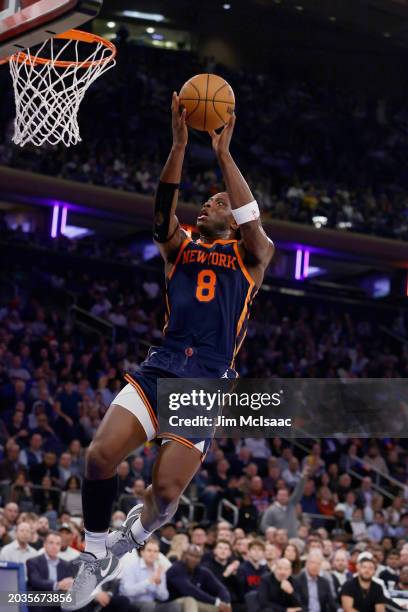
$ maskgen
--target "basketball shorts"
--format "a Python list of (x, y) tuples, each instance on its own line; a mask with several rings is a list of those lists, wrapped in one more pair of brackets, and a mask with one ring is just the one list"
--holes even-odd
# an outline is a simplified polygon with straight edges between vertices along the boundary
[(238, 378), (236, 372), (215, 359), (210, 363), (192, 349), (177, 351), (162, 347), (152, 347), (149, 352), (139, 371), (125, 374), (125, 379), (128, 384), (123, 388), (115, 398), (113, 403), (127, 409), (135, 415), (145, 430), (148, 441), (157, 440), (163, 444), (172, 440), (176, 441), (201, 453), (203, 460), (210, 446), (212, 438), (202, 439), (187, 439), (172, 433), (162, 435), (158, 433), (157, 402), (157, 382), (159, 378)]

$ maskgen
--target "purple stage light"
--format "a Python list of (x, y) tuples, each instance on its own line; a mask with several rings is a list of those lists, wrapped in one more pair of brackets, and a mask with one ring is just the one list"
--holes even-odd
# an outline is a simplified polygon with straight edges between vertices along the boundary
[(301, 274), (302, 264), (302, 256), (303, 254), (301, 249), (297, 249), (296, 252), (295, 276), (296, 281), (297, 280), (301, 280), (302, 276)]
[(309, 250), (305, 250), (304, 252), (303, 265), (303, 278), (308, 278), (309, 274), (309, 266), (310, 252)]
[(60, 233), (63, 234), (64, 234), (66, 227), (67, 219), (68, 207), (66, 206), (65, 205), (62, 209), (61, 220)]
[(59, 214), (60, 206), (56, 204), (54, 204), (53, 209), (52, 219), (51, 234), (51, 238), (56, 238), (57, 236), (58, 230), (58, 226)]

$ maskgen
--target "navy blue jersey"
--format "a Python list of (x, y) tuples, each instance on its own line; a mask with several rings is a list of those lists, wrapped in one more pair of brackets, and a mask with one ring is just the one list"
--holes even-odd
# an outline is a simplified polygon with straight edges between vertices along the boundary
[(217, 360), (233, 369), (235, 357), (245, 337), (251, 304), (256, 293), (256, 288), (253, 280), (244, 266), (236, 240), (218, 240), (210, 244), (187, 239), (183, 242), (174, 265), (166, 281), (166, 317), (164, 347), (188, 347), (197, 348), (204, 359)]

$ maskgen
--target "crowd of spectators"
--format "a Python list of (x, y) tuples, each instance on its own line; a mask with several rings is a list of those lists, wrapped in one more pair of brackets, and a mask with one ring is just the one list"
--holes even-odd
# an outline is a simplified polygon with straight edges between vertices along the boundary
[[(236, 94), (238, 118), (233, 148), (236, 156), (266, 214), (274, 218), (405, 239), (408, 234), (408, 180), (405, 102), (368, 98), (361, 94), (347, 91), (336, 85), (295, 80), (282, 69), (275, 67), (267, 75), (244, 70), (233, 72), (209, 59), (203, 63), (192, 53), (167, 51), (134, 45), (123, 40), (119, 45), (118, 66), (95, 83), (82, 106), (80, 120), (83, 143), (76, 147), (17, 148), (10, 143), (14, 110), (11, 87), (5, 71), (0, 76), (3, 94), (0, 109), (0, 164), (83, 182), (153, 195), (170, 143), (169, 106), (170, 94), (194, 74), (205, 71), (217, 72), (229, 80)], [(220, 188), (221, 179), (206, 133), (192, 132), (181, 185), (182, 199), (200, 204), (204, 197)]]
[[(216, 439), (187, 493), (194, 506), (195, 519), (192, 524), (184, 507), (141, 552), (127, 555), (120, 578), (99, 594), (89, 609), (179, 611), (226, 610), (303, 610), (368, 609), (372, 598), (381, 607), (390, 599), (402, 606), (401, 592), (407, 590), (408, 543), (408, 448), (404, 437), (378, 439), (340, 438), (294, 441), (276, 437), (269, 439)], [(98, 240), (82, 243), (71, 260), (73, 245), (63, 240), (53, 251), (43, 248), (40, 261), (34, 248), (19, 255), (21, 236), (4, 235), (14, 246), (13, 293), (2, 287), (0, 302), (0, 560), (24, 562), (30, 590), (68, 590), (76, 569), (72, 564), (83, 545), (80, 484), (84, 473), (84, 453), (111, 401), (122, 387), (123, 370), (137, 370), (149, 344), (160, 344), (162, 319), (161, 264), (152, 262), (148, 273), (141, 264), (135, 264), (130, 275), (127, 263), (119, 263), (111, 274), (107, 260), (89, 257), (98, 250)], [(242, 375), (256, 377), (407, 377), (407, 349), (389, 344), (380, 331), (381, 315), (339, 303), (331, 310), (315, 302), (272, 297), (269, 291), (261, 291), (255, 304), (248, 333), (237, 367)], [(141, 500), (158, 450), (156, 444), (146, 444), (118, 467), (119, 493), (111, 527), (119, 527), (127, 511)], [(60, 295), (66, 293), (84, 311), (109, 323), (109, 335), (87, 333), (61, 306)], [(395, 312), (394, 328), (405, 329), (404, 316)], [(368, 589), (370, 595), (363, 607), (355, 607)], [(371, 573), (378, 580), (371, 586)]]
[[(384, 531), (380, 539), (368, 535), (362, 538), (321, 527), (314, 528), (303, 518), (290, 537), (288, 529), (271, 525), (264, 530), (234, 526), (224, 519), (210, 525), (197, 523), (187, 525), (179, 521), (169, 522), (138, 551), (129, 552), (123, 557), (119, 577), (104, 584), (91, 603), (81, 610), (96, 612), (105, 607), (109, 612), (214, 612), (218, 609), (222, 612), (295, 612), (319, 610), (328, 612), (357, 610), (361, 612), (385, 612), (386, 606), (396, 610), (408, 609), (408, 526), (405, 513), (405, 536), (399, 537)], [(71, 588), (76, 572), (76, 562), (83, 547), (81, 515), (62, 511), (55, 521), (32, 511), (21, 512), (16, 503), (10, 502), (1, 511), (0, 561), (23, 564), (28, 589), (32, 591), (53, 591), (64, 594)], [(117, 509), (112, 516), (112, 529), (121, 524), (126, 515)]]

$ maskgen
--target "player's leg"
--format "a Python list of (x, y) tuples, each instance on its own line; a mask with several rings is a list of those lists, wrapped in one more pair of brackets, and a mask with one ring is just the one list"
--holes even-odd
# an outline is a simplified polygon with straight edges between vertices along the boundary
[(145, 403), (135, 388), (128, 384), (117, 396), (105, 415), (87, 452), (84, 481), (82, 487), (82, 498), (85, 533), (85, 552), (74, 562), (80, 565), (71, 591), (72, 601), (63, 604), (62, 609), (76, 610), (90, 602), (104, 583), (115, 578), (119, 571), (119, 560), (105, 547), (113, 505), (117, 495), (118, 481), (116, 469), (120, 462), (134, 450), (155, 435), (155, 430)]
[(162, 444), (158, 457), (153, 468), (152, 483), (145, 491), (143, 506), (136, 506), (129, 513), (125, 522), (126, 530), (121, 533), (115, 532), (109, 535), (107, 542), (108, 549), (112, 551), (115, 555), (120, 557), (133, 547), (143, 544), (153, 532), (171, 519), (177, 510), (179, 503), (180, 497), (191, 481), (201, 464), (202, 452), (192, 444), (186, 445), (180, 442), (171, 440)]
[(127, 409), (115, 403), (111, 405), (103, 419), (89, 448), (86, 455), (85, 476), (82, 487), (82, 496), (86, 550), (99, 558), (106, 555), (105, 543), (110, 523), (111, 516), (118, 489), (118, 477), (116, 471), (118, 464), (133, 451), (144, 443), (147, 438), (146, 431), (136, 416)]
[[(170, 441), (161, 445), (159, 455), (153, 469), (152, 484), (145, 490), (143, 510), (140, 517), (140, 522), (147, 531), (153, 532), (171, 519), (177, 510), (181, 496), (200, 467), (202, 454), (196, 447), (189, 447), (175, 441)], [(135, 523), (132, 533), (136, 540), (137, 527)]]

